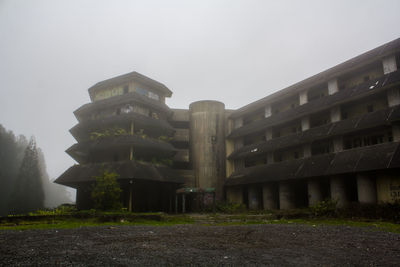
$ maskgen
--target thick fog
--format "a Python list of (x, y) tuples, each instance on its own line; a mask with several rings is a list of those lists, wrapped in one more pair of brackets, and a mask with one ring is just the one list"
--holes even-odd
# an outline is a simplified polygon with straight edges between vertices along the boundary
[(18, 134), (34, 135), (44, 154), (50, 179), (54, 179), (75, 163), (64, 151), (76, 141), (67, 131), (77, 123), (72, 111), (89, 101), (87, 89), (96, 82), (129, 72), (136, 71), (163, 83), (175, 93), (167, 102), (170, 107), (185, 108), (193, 101), (211, 99), (223, 101), (227, 108), (236, 109), (258, 99), (387, 42), (400, 37), (400, 1), (358, 1), (268, 1), (264, 0), (188, 1), (110, 1), (0, 0), (0, 124)]

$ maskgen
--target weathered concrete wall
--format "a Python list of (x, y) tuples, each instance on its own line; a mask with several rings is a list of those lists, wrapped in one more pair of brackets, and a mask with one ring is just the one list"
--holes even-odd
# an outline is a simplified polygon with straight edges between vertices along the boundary
[(358, 201), (361, 203), (367, 203), (372, 204), (376, 203), (377, 199), (376, 187), (374, 178), (366, 175), (361, 174), (357, 174), (357, 187)]
[(307, 182), (308, 200), (308, 205), (311, 206), (312, 206), (323, 200), (322, 194), (322, 190), (320, 182), (318, 179), (309, 179)]
[(279, 207), (279, 203), (278, 188), (276, 183), (271, 183), (263, 185), (263, 193), (262, 191), (263, 197), (263, 208), (266, 209), (278, 209)]
[(346, 187), (345, 180), (344, 182), (345, 177), (339, 176), (332, 176), (330, 180), (331, 199), (335, 201), (337, 201), (337, 206), (340, 207), (345, 207), (348, 203), (349, 202)]
[(390, 202), (388, 203), (393, 203), (397, 201), (400, 201), (400, 174), (397, 170), (397, 174), (396, 172), (379, 174), (376, 179), (377, 191), (377, 198), (379, 203)]
[(279, 201), (280, 209), (292, 209), (296, 208), (296, 203), (295, 194), (293, 186), (293, 183), (288, 182), (284, 181), (279, 183)]
[(172, 114), (171, 120), (174, 121), (189, 121), (189, 110), (185, 109), (172, 109), (173, 113)]
[(248, 187), (248, 197), (249, 209), (254, 210), (260, 209), (261, 205), (261, 195), (259, 189), (257, 185), (253, 185)]
[(229, 203), (233, 203), (242, 204), (243, 202), (243, 194), (242, 187), (227, 187), (226, 190), (226, 196), (227, 200)]
[(225, 111), (225, 107), (223, 103), (215, 101), (199, 101), (191, 104), (189, 108), (190, 112), (190, 157), (193, 168), (197, 187), (206, 188), (216, 188), (216, 198), (220, 200), (223, 199), (223, 189), (225, 177)]

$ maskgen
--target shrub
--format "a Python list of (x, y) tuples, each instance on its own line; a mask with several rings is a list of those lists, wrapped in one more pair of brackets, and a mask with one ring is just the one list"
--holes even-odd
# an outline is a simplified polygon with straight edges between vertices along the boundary
[(336, 214), (337, 200), (327, 199), (317, 203), (311, 207), (311, 211), (312, 211), (314, 216), (332, 216)]
[(240, 213), (245, 212), (247, 211), (246, 206), (242, 203), (223, 202), (217, 202), (216, 205), (216, 211), (218, 212), (231, 214), (232, 213)]
[(120, 195), (122, 191), (118, 182), (117, 183), (118, 174), (114, 172), (109, 172), (108, 170), (104, 170), (100, 176), (95, 176), (96, 183), (93, 187), (91, 195), (96, 209), (107, 210), (117, 210), (122, 208), (122, 204), (120, 199)]

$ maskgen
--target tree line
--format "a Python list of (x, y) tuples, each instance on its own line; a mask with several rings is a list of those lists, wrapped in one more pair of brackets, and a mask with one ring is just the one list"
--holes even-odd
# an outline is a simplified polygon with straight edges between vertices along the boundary
[(50, 181), (47, 171), (43, 152), (37, 146), (33, 137), (28, 140), (24, 135), (15, 136), (12, 131), (7, 131), (0, 123), (0, 215), (3, 216), (9, 214), (21, 214), (26, 213), (47, 207), (47, 208), (54, 207), (67, 202), (71, 202), (69, 195), (65, 188)]

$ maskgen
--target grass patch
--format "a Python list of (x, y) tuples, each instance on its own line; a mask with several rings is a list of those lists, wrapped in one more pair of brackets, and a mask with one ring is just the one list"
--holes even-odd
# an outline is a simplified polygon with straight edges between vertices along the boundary
[(183, 224), (190, 224), (194, 222), (194, 220), (186, 216), (163, 216), (160, 220), (156, 220), (141, 218), (136, 218), (132, 220), (128, 220), (131, 218), (124, 218), (117, 221), (105, 221), (102, 219), (97, 218), (93, 218), (81, 219), (71, 218), (48, 220), (30, 221), (26, 221), (22, 220), (15, 223), (4, 223), (0, 224), (0, 230), (18, 230), (41, 229), (66, 229), (86, 227), (103, 226), (124, 226), (128, 225), (132, 226), (136, 225), (163, 226), (169, 226)]

